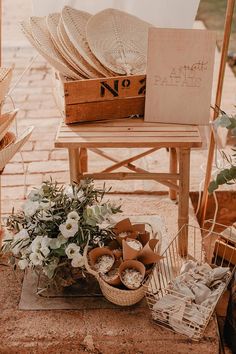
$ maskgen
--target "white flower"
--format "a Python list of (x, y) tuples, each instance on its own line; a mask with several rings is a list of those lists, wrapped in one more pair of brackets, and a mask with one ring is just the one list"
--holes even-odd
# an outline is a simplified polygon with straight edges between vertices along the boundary
[(47, 258), (50, 253), (50, 249), (47, 247), (42, 247), (41, 246), (40, 251), (46, 259), (46, 256)]
[(70, 212), (67, 216), (67, 220), (69, 221), (70, 220), (79, 221), (80, 219), (80, 217), (76, 211), (74, 211)]
[(80, 249), (80, 247), (74, 243), (71, 243), (70, 246), (69, 244), (65, 250), (65, 252), (67, 256), (69, 259), (73, 259), (78, 253), (79, 255)]
[(49, 247), (50, 245), (51, 240), (48, 236), (44, 236), (41, 241), (41, 247)]
[(39, 208), (39, 203), (38, 201), (34, 201), (34, 202), (30, 200), (28, 200), (22, 207), (23, 210), (26, 216), (30, 217), (34, 215)]
[(39, 192), (39, 190), (32, 190), (29, 194), (27, 198), (28, 199), (34, 202), (39, 200), (41, 197), (41, 196)]
[(81, 202), (82, 202), (86, 199), (85, 198), (83, 190), (80, 190), (77, 194), (77, 199)]
[(73, 257), (73, 258), (71, 263), (72, 267), (76, 268), (81, 267), (83, 267), (85, 263), (84, 262), (84, 257), (79, 253), (77, 254)]
[(78, 222), (72, 221), (74, 220), (68, 220), (70, 221), (66, 221), (66, 223), (60, 225), (59, 228), (59, 229), (64, 237), (64, 238), (68, 238), (76, 236), (75, 235), (78, 231)]
[(31, 261), (34, 266), (40, 266), (42, 265), (43, 257), (39, 252), (34, 252), (32, 253), (31, 253), (29, 257)]
[(12, 252), (16, 257), (21, 251), (21, 249), (25, 247), (29, 242), (29, 235), (27, 231), (28, 230), (22, 229), (21, 231), (14, 235), (12, 247)]
[(49, 237), (50, 242), (49, 245), (52, 250), (59, 249), (61, 246), (62, 245), (66, 243), (67, 242), (67, 238), (66, 240), (63, 235), (60, 235), (56, 238), (54, 238), (50, 239)]
[(64, 194), (68, 197), (72, 199), (74, 198), (74, 192), (72, 186), (68, 185), (68, 187), (67, 185), (64, 191)]
[(24, 270), (28, 267), (29, 263), (27, 259), (23, 259), (19, 261), (18, 264), (19, 268), (22, 270)]
[(42, 246), (43, 236), (37, 236), (33, 241), (31, 245), (32, 252), (38, 252), (39, 250)]

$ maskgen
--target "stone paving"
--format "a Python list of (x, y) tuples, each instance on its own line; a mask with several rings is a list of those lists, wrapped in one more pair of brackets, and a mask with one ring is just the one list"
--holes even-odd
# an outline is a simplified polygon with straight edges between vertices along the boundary
[[(26, 127), (34, 125), (35, 129), (29, 141), (24, 147), (21, 154), (17, 154), (14, 158), (6, 167), (2, 179), (2, 201), (3, 213), (9, 213), (14, 205), (16, 209), (22, 204), (22, 200), (29, 189), (33, 186), (37, 186), (45, 179), (51, 177), (62, 183), (69, 181), (67, 153), (63, 150), (55, 150), (54, 145), (54, 140), (57, 128), (61, 118), (52, 94), (51, 70), (39, 55), (35, 60), (30, 69), (24, 76), (12, 93), (12, 100), (8, 98), (4, 107), (4, 111), (11, 110), (14, 106), (20, 109), (17, 120), (18, 132), (23, 131)], [(19, 21), (30, 15), (30, 0), (3, 0), (3, 65), (15, 65), (13, 85), (18, 79), (30, 61), (36, 54), (19, 30)], [(227, 67), (223, 99), (222, 108), (229, 113), (235, 112), (236, 94), (236, 79), (231, 70)], [(191, 190), (198, 190), (200, 182), (204, 175), (204, 170), (199, 167), (206, 162), (206, 149), (194, 151), (192, 155), (192, 167)], [(112, 183), (114, 192), (127, 193), (133, 191), (144, 191), (151, 192), (163, 190), (163, 188), (153, 182), (135, 182), (128, 183), (116, 182)], [(143, 160), (140, 164), (153, 171), (164, 170), (165, 165), (164, 159), (167, 163), (167, 152), (163, 149), (160, 153)], [(99, 161), (91, 154), (91, 169), (99, 168), (104, 163)], [(215, 91), (220, 55), (216, 52), (216, 63), (214, 85)], [(196, 23), (197, 28), (202, 27), (202, 23)], [(131, 151), (124, 151), (124, 157)], [(27, 186), (25, 191), (24, 184)]]

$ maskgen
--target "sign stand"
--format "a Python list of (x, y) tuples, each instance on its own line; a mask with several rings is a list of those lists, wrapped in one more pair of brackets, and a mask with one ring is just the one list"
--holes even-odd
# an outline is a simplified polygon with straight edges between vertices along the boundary
[[(224, 36), (222, 49), (220, 67), (218, 81), (216, 97), (214, 113), (213, 120), (215, 120), (219, 115), (219, 108), (221, 105), (221, 103), (223, 88), (227, 59), (231, 29), (235, 4), (235, 0), (227, 0), (227, 6), (224, 31)], [(200, 223), (201, 227), (203, 226), (205, 219), (208, 202), (208, 198), (209, 196), (208, 191), (208, 187), (211, 180), (212, 167), (213, 163), (215, 147), (215, 140), (214, 135), (212, 130), (211, 132), (210, 143), (208, 152), (208, 156), (206, 172), (205, 180), (202, 198), (199, 214)]]

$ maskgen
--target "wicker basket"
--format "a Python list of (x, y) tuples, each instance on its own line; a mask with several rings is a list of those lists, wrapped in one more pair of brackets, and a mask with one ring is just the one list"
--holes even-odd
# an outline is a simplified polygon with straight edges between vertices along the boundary
[[(172, 331), (176, 331), (189, 337), (193, 340), (199, 340), (201, 339), (215, 309), (217, 303), (225, 290), (235, 271), (235, 266), (231, 261), (235, 259), (236, 253), (236, 248), (231, 248), (230, 255), (227, 247), (227, 243), (223, 243), (221, 249), (218, 244), (221, 244), (222, 235), (218, 233), (185, 224), (184, 228), (187, 228), (189, 236), (188, 255), (184, 258), (179, 255), (179, 246), (178, 242), (181, 231), (177, 234), (162, 255), (164, 258), (155, 267), (146, 290), (146, 298), (154, 321), (157, 324)], [(219, 266), (229, 267), (231, 271), (224, 283), (221, 284), (219, 293), (213, 304), (205, 305), (197, 305), (194, 303), (190, 303), (189, 298), (176, 291), (170, 289), (169, 284), (173, 280), (180, 275), (180, 270), (183, 264), (187, 260), (197, 261), (201, 264), (207, 262), (213, 268)], [(165, 296), (170, 296), (175, 302), (175, 306), (173, 306), (173, 313), (177, 311), (177, 303), (182, 310), (181, 317), (174, 317), (171, 312), (156, 309), (155, 305), (160, 301), (163, 301)], [(193, 310), (197, 310), (197, 315), (190, 320), (188, 313)]]
[[(146, 276), (141, 287), (137, 289), (133, 290), (129, 290), (121, 289), (115, 287), (109, 284), (100, 276), (98, 272), (94, 271), (90, 266), (88, 262), (87, 251), (88, 253), (88, 246), (86, 246), (84, 252), (85, 266), (88, 273), (94, 276), (97, 280), (100, 286), (102, 293), (107, 300), (115, 304), (121, 306), (131, 306), (139, 302), (144, 298), (147, 287), (149, 282), (150, 276), (152, 272), (151, 268)], [(154, 232), (152, 225), (148, 223), (144, 223), (149, 227), (152, 238), (156, 238), (158, 236), (160, 241), (156, 247), (156, 251), (160, 251), (161, 240), (162, 236), (160, 230), (158, 232)]]
[(137, 303), (142, 300), (145, 295), (145, 291), (146, 287), (145, 286), (148, 281), (148, 278), (142, 286), (136, 290), (125, 290), (114, 287), (105, 282), (101, 276), (96, 272), (91, 269), (87, 262), (86, 267), (86, 268), (89, 273), (95, 276), (97, 280), (99, 283), (102, 293), (107, 300), (117, 305), (122, 306), (131, 306)]

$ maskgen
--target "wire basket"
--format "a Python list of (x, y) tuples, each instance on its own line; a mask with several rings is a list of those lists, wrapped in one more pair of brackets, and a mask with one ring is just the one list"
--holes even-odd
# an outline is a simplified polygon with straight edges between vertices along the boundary
[[(171, 242), (168, 247), (162, 254), (163, 258), (155, 267), (146, 290), (146, 297), (148, 305), (151, 311), (152, 317), (156, 324), (189, 337), (194, 340), (200, 340), (211, 318), (217, 303), (227, 287), (235, 270), (235, 264), (232, 263), (236, 256), (236, 248), (231, 247), (229, 252), (227, 241), (222, 242), (222, 235), (218, 233), (199, 228), (191, 225), (184, 225), (189, 236), (188, 250), (186, 258), (179, 255), (179, 238), (183, 232), (182, 228)], [(221, 266), (230, 268), (223, 281), (220, 283), (213, 303), (206, 305), (198, 305), (187, 296), (175, 291), (171, 289), (170, 282), (173, 282), (181, 274), (181, 268), (186, 261), (197, 261), (200, 266), (207, 262), (213, 268)], [(166, 301), (168, 301), (168, 305), (166, 308)]]

